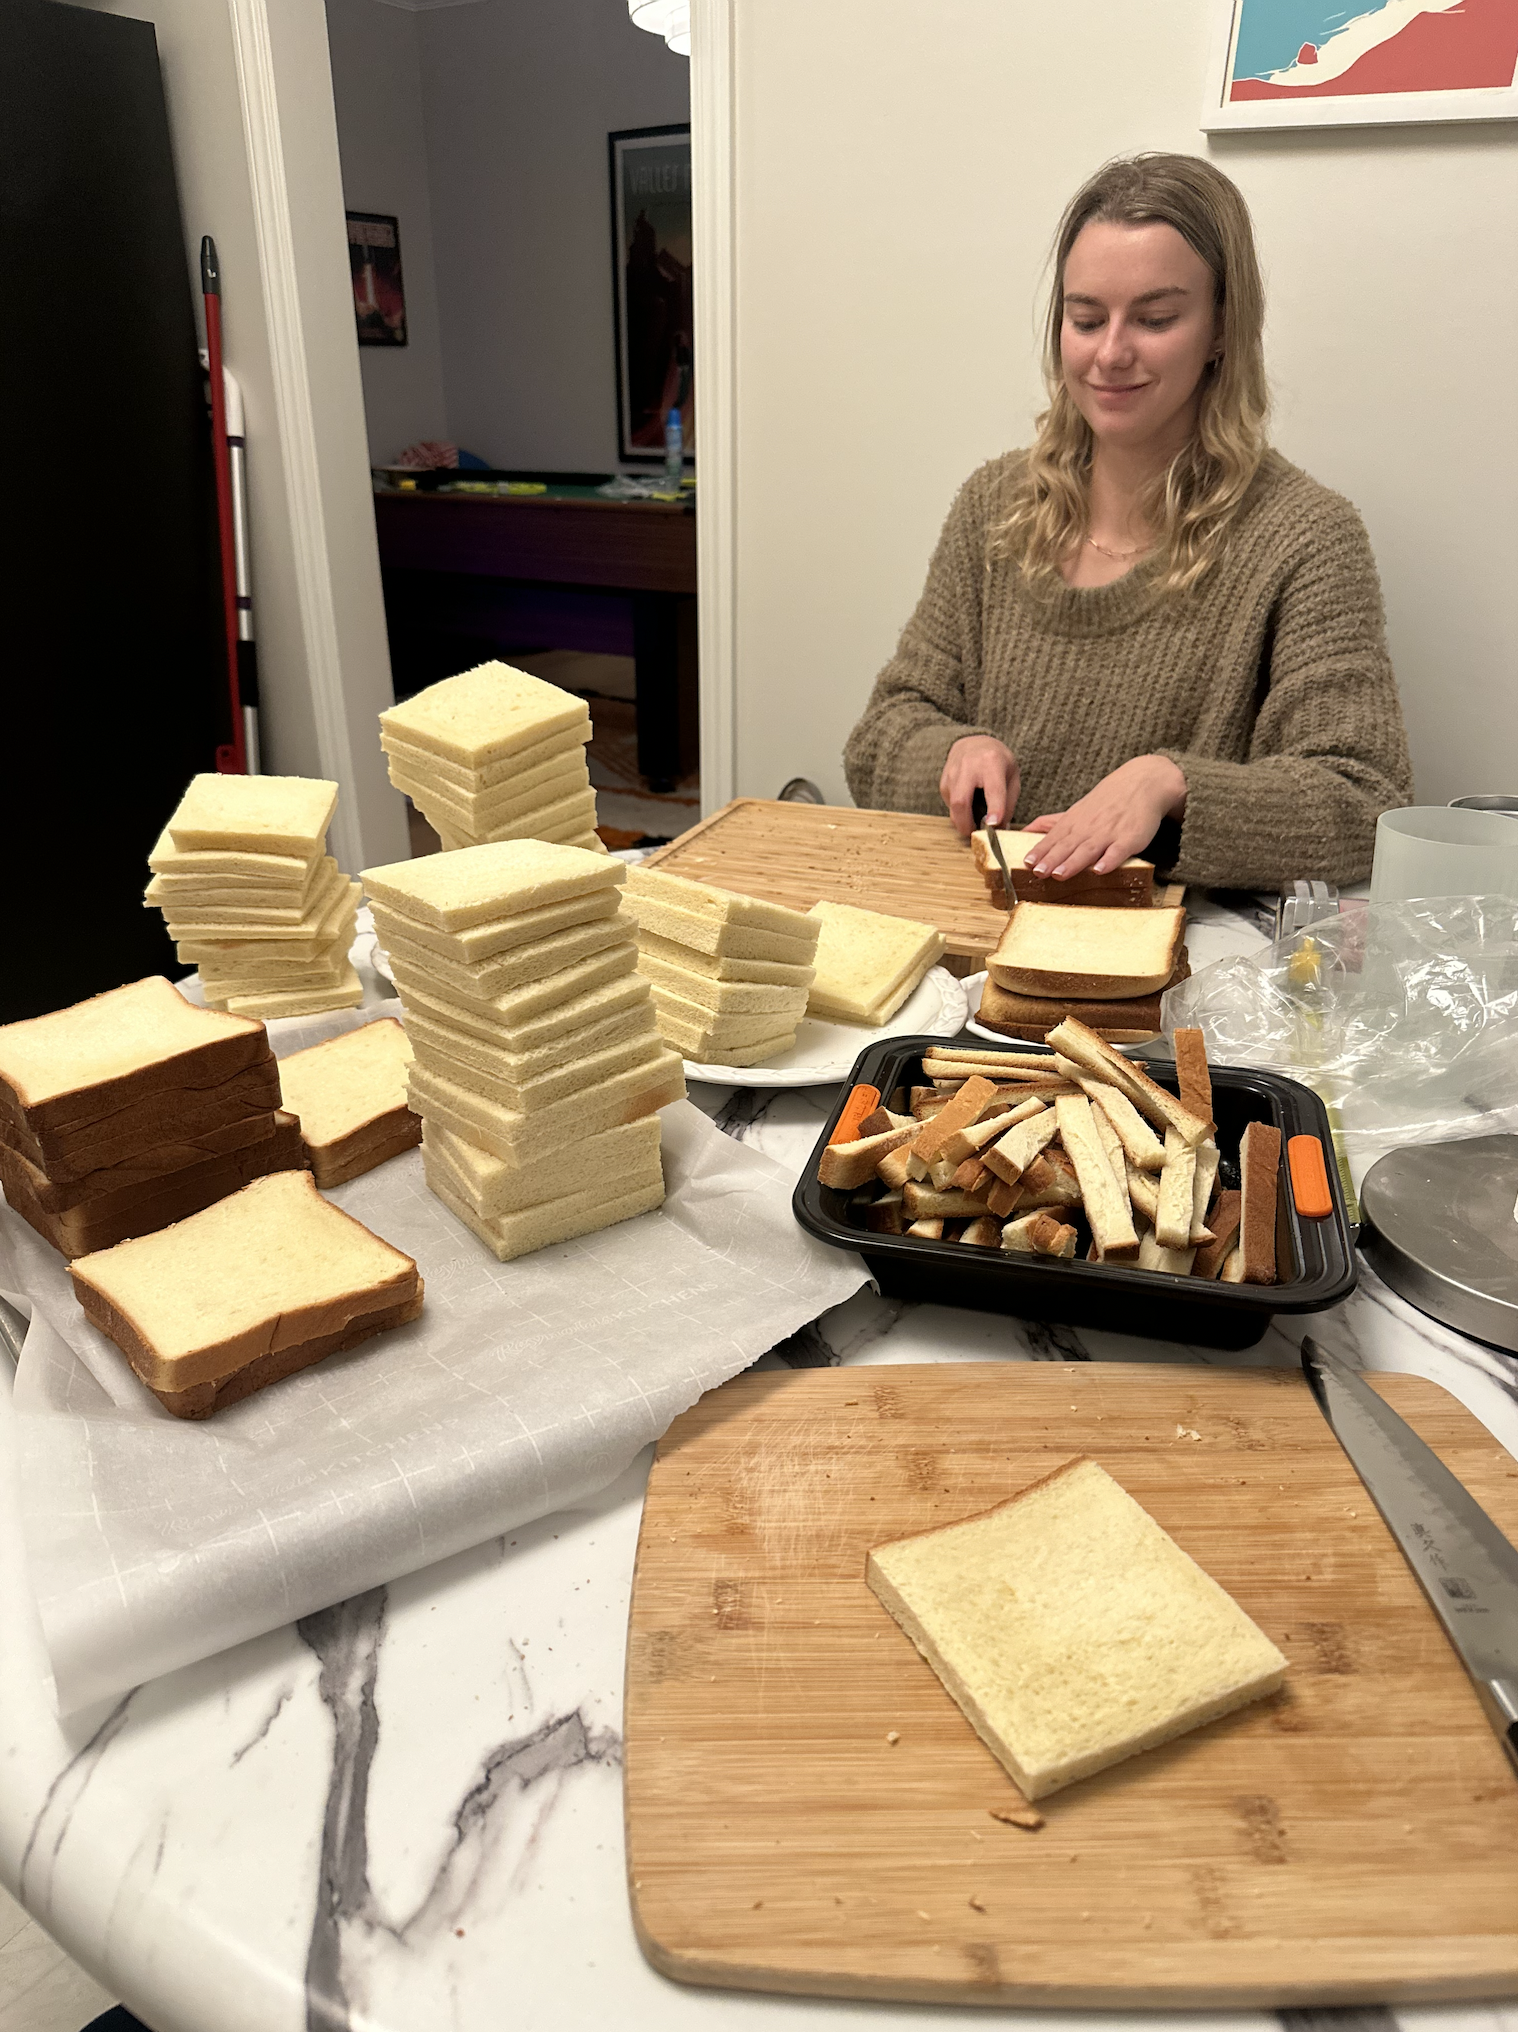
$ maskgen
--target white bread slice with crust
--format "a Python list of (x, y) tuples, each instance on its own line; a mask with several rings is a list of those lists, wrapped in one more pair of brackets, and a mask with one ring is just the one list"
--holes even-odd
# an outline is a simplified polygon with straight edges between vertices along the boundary
[(877, 1026), (894, 1014), (944, 952), (945, 935), (932, 925), (821, 900), (809, 913), (821, 926), (807, 1013), (823, 1019)]
[(0, 1140), (0, 1172), (13, 1168), (22, 1186), (46, 1213), (61, 1213), (85, 1203), (121, 1204), (135, 1192), (156, 1192), (169, 1174), (181, 1172), (223, 1155), (242, 1152), (274, 1135), (278, 1119), (275, 1107), (193, 1136), (167, 1140), (137, 1151), (117, 1163), (88, 1172), (70, 1181), (60, 1181)]
[(595, 1080), (587, 1079), (529, 1110), (496, 1102), (476, 1085), (463, 1085), (455, 1073), (434, 1071), (419, 1060), (410, 1069), (408, 1087), (412, 1106), (430, 1123), (438, 1123), (501, 1159), (510, 1168), (529, 1166), (555, 1159), (568, 1143), (653, 1113), (686, 1095), (680, 1056), (663, 1048), (647, 1059), (625, 1065)]
[(281, 1085), (286, 1105), (299, 1116), (301, 1134), (319, 1185), (328, 1186), (359, 1173), (348, 1168), (360, 1151), (382, 1148), (386, 1156), (421, 1140), (421, 1120), (408, 1107), (407, 1073), (414, 1054), (404, 1029), (397, 1019), (386, 1016), (285, 1057), (280, 1062)]
[(364, 871), (363, 882), (369, 895), (387, 908), (442, 933), (454, 934), (509, 916), (534, 911), (622, 885), (627, 872), (622, 862), (574, 847), (523, 838), (478, 846), (463, 852), (429, 856)]
[(1176, 967), (1185, 925), (1185, 908), (1113, 909), (1090, 907), (1072, 910), (1062, 905), (1020, 902), (1010, 914), (1001, 938), (987, 958), (987, 970), (997, 985), (1016, 995), (1047, 998), (1069, 997), (1101, 1002), (1123, 1000), (1154, 994), (1168, 984)]
[(1075, 1458), (986, 1513), (874, 1549), (867, 1560), (867, 1582), (921, 1652), (987, 1745), (1029, 1800), (1040, 1798), (1265, 1696), (1279, 1687), (1290, 1662), (1245, 1613), (1096, 1462)]
[(420, 1296), (421, 1284), (414, 1261), (325, 1200), (307, 1171), (285, 1171), (261, 1179), (172, 1227), (81, 1259), (71, 1269), (75, 1291), (88, 1318), (122, 1348), (139, 1377), (154, 1390), (179, 1394), (198, 1384), (222, 1381), (260, 1358), (351, 1327), (367, 1316), (408, 1304)]
[(394, 736), (460, 767), (475, 771), (528, 749), (555, 735), (589, 729), (589, 713), (585, 700), (503, 662), (490, 661), (420, 691), (378, 715), (383, 736)]
[(970, 844), (973, 859), (995, 901), (1007, 909), (1013, 900), (1115, 907), (1150, 907), (1153, 899), (1153, 864), (1140, 857), (1130, 857), (1116, 868), (1100, 875), (1093, 868), (1066, 879), (1036, 876), (1027, 864), (1027, 856), (1045, 843), (1044, 833), (999, 829), (1000, 842), (1016, 894), (1014, 899), (1005, 899), (1002, 873), (992, 848), (989, 831), (983, 829), (971, 834)]
[(339, 787), (335, 782), (292, 776), (252, 776), (206, 773), (194, 776), (166, 827), (174, 847), (180, 851), (253, 852), (306, 859), (320, 852), (336, 805)]

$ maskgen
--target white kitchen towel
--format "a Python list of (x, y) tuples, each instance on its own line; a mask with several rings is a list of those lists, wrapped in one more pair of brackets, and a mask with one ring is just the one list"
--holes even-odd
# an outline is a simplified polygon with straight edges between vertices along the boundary
[[(176, 1420), (137, 1382), (119, 1351), (83, 1318), (62, 1259), (8, 1208), (0, 1208), (0, 1290), (31, 1312), (15, 1392), (19, 1476), (28, 1562), (64, 1715), (497, 1535), (605, 1486), (688, 1405), (866, 1282), (863, 1264), (804, 1235), (790, 1213), (791, 1175), (764, 1155), (724, 1137), (688, 1102), (663, 1111), (667, 1199), (661, 1211), (501, 1265), (427, 1189), (416, 1150), (330, 1192), (333, 1201), (417, 1260), (427, 1286), (423, 1316), (198, 1422)], [(275, 1048), (310, 1040), (291, 1023)]]

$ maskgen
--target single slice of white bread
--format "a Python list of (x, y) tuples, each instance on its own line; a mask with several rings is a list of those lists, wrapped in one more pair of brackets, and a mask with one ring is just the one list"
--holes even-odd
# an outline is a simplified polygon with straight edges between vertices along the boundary
[(418, 802), (427, 800), (468, 828), (504, 821), (590, 788), (584, 748), (576, 746), (564, 755), (510, 777), (489, 791), (467, 792), (390, 758), (391, 782)]
[(336, 1174), (358, 1175), (347, 1168), (359, 1146), (405, 1147), (420, 1141), (421, 1121), (409, 1108), (406, 1076), (414, 1054), (402, 1025), (394, 1018), (380, 1018), (280, 1060), (281, 1087), (286, 1106), (299, 1117), (301, 1133), (319, 1186), (336, 1183)]
[(815, 969), (809, 964), (788, 964), (773, 960), (740, 958), (722, 954), (711, 954), (691, 948), (671, 939), (640, 931), (638, 939), (639, 950), (647, 961), (678, 968), (712, 982), (762, 984), (806, 990), (811, 984)]
[(926, 1658), (988, 1746), (1029, 1799), (1037, 1799), (1260, 1698), (1279, 1687), (1290, 1662), (1241, 1609), (1098, 1464), (1077, 1458), (986, 1513), (872, 1550), (867, 1562), (867, 1582)]
[(156, 1391), (181, 1392), (195, 1385), (223, 1380), (261, 1357), (352, 1326), (364, 1316), (411, 1302), (421, 1293), (415, 1261), (324, 1200), (309, 1172), (286, 1171), (267, 1176), (170, 1228), (82, 1259), (72, 1266), (73, 1287), (88, 1318), (120, 1346), (141, 1379)]
[(173, 877), (219, 877), (303, 888), (324, 853), (321, 843), (311, 854), (279, 855), (238, 848), (183, 850), (176, 847), (167, 829), (163, 830), (148, 858), (149, 868), (156, 874)]
[(645, 934), (701, 954), (755, 961), (772, 961), (791, 966), (812, 967), (821, 924), (800, 913), (793, 913), (807, 929), (806, 934), (797, 936), (760, 929), (688, 909), (642, 891), (630, 889), (624, 893), (623, 907), (636, 919), (641, 939)]
[(680, 965), (651, 957), (640, 947), (637, 970), (660, 991), (716, 1014), (769, 1012), (798, 1020), (807, 1007), (809, 989), (804, 985), (790, 985), (753, 981), (725, 981), (711, 978)]
[(561, 1153), (530, 1166), (514, 1166), (433, 1118), (424, 1125), (424, 1146), (437, 1157), (470, 1206), (484, 1218), (498, 1218), (544, 1203), (545, 1198), (588, 1189), (603, 1181), (629, 1189), (659, 1161), (661, 1130), (660, 1117), (654, 1112), (594, 1134), (574, 1138)]
[(491, 1003), (566, 969), (609, 954), (617, 959), (619, 969), (636, 965), (636, 948), (629, 925), (614, 913), (509, 949), (486, 960), (464, 965), (391, 929), (382, 943), (394, 967), (402, 967), (435, 983), (435, 992), (445, 991), (456, 1000)]
[(171, 1105), (173, 1097), (220, 1086), (226, 1079), (269, 1061), (268, 1041), (260, 1024), (194, 1007), (163, 976), (152, 976), (56, 1011), (0, 1026), (0, 1120), (34, 1137), (52, 1132), (85, 1133), (91, 1124), (110, 1126), (125, 1106), (161, 1095)]
[(363, 984), (350, 966), (336, 985), (329, 987), (303, 987), (255, 989), (225, 996), (224, 1006), (230, 1013), (267, 1020), (292, 1018), (357, 1007), (363, 998)]
[(1074, 997), (1097, 1001), (1118, 1000), (1152, 994), (1167, 985), (1175, 968), (1185, 927), (1185, 908), (1113, 909), (1090, 907), (1073, 910), (1057, 904), (1021, 903), (1012, 911), (996, 948), (987, 957), (987, 969), (995, 983), (1015, 994), (1039, 997)]
[(821, 926), (808, 1005), (809, 1014), (829, 1020), (875, 1025), (885, 1022), (911, 993), (945, 949), (944, 934), (931, 925), (820, 900), (809, 913)]
[(644, 1116), (685, 1097), (686, 1089), (680, 1057), (666, 1049), (596, 1080), (583, 1079), (554, 1101), (530, 1112), (494, 1101), (475, 1086), (462, 1085), (457, 1076), (413, 1063), (407, 1082), (411, 1104), (429, 1126), (435, 1122), (491, 1153), (512, 1169), (556, 1160), (574, 1142)]
[(387, 759), (410, 771), (420, 770), (444, 786), (469, 794), (490, 790), (583, 750), (593, 731), (588, 717), (482, 765), (472, 766), (454, 761), (405, 738), (399, 731), (381, 727), (381, 747)]
[(589, 725), (587, 702), (541, 679), (496, 660), (432, 685), (379, 715), (382, 730), (460, 766), (475, 770), (527, 748), (553, 735)]
[(1255, 1284), (1271, 1284), (1277, 1281), (1276, 1228), (1281, 1141), (1280, 1131), (1272, 1125), (1252, 1120), (1246, 1127), (1241, 1141), (1239, 1163), (1242, 1193), (1239, 1245), (1243, 1259), (1243, 1281)]
[(364, 871), (362, 880), (369, 895), (380, 903), (439, 932), (457, 934), (473, 926), (562, 903), (620, 885), (627, 872), (622, 862), (573, 847), (525, 839), (479, 846), (464, 852), (428, 856)]
[[(385, 946), (392, 937), (420, 946), (461, 967), (479, 967), (569, 929), (618, 916), (620, 892), (614, 877), (611, 883), (556, 903), (486, 919), (457, 932), (445, 932), (417, 917), (414, 912), (391, 907), (377, 897), (371, 898), (371, 910), (380, 945)], [(631, 935), (634, 928), (629, 921), (620, 935)]]
[(623, 1194), (591, 1192), (572, 1194), (525, 1211), (491, 1220), (479, 1216), (434, 1166), (426, 1170), (427, 1181), (435, 1196), (503, 1263), (546, 1247), (585, 1236), (657, 1209), (664, 1201), (662, 1174)]
[(669, 873), (660, 868), (638, 865), (628, 870), (628, 895), (690, 914), (711, 923), (765, 933), (815, 945), (808, 915), (788, 907)]
[(292, 776), (201, 774), (194, 777), (166, 827), (174, 847), (182, 851), (255, 852), (307, 859), (320, 851), (338, 799), (336, 782)]
[(174, 904), (165, 913), (166, 928), (172, 940), (203, 943), (236, 942), (291, 942), (330, 939), (337, 927), (335, 918), (348, 908), (349, 884), (332, 862), (305, 898), (302, 915), (294, 920), (282, 914), (274, 917), (238, 906), (201, 911)]

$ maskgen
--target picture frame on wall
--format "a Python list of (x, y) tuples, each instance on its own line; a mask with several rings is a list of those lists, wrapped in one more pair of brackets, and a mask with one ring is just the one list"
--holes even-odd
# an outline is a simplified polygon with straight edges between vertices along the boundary
[(608, 135), (619, 458), (623, 463), (656, 463), (664, 460), (666, 418), (671, 408), (679, 406), (686, 464), (693, 460), (696, 433), (693, 352), (691, 153), (689, 123), (612, 132)]
[(405, 346), (408, 342), (405, 300), (399, 242), (398, 216), (351, 211), (346, 212), (350, 264), (359, 345)]
[(1217, 0), (1217, 27), (1202, 126), (1205, 131), (1518, 119), (1518, 0)]

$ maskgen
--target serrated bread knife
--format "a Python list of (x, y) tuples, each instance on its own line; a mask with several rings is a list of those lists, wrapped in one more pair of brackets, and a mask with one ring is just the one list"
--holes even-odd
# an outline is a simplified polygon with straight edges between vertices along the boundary
[(1397, 1413), (1350, 1368), (1306, 1337), (1301, 1344), (1302, 1367), (1316, 1400), (1418, 1580), (1475, 1687), (1482, 1706), (1514, 1769), (1518, 1774), (1518, 1552), (1459, 1481)]

